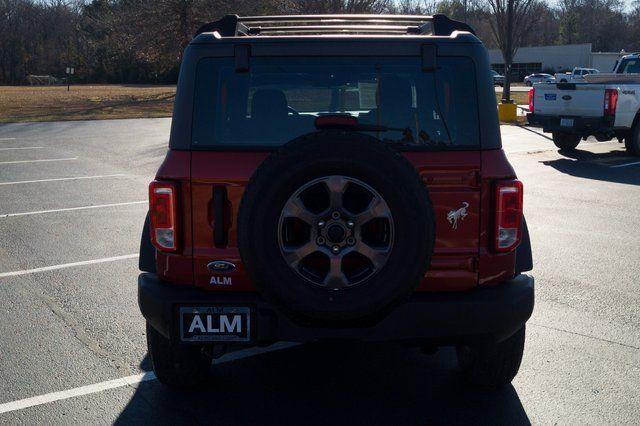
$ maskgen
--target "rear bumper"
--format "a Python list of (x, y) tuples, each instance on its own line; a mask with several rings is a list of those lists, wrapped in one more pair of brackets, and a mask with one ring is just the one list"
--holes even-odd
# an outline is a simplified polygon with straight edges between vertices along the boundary
[(407, 302), (394, 308), (387, 316), (371, 326), (356, 328), (319, 328), (303, 326), (295, 323), (255, 293), (232, 294), (208, 292), (195, 287), (169, 284), (160, 281), (155, 274), (143, 273), (138, 277), (139, 305), (142, 313), (149, 324), (176, 344), (180, 339), (178, 308), (186, 306), (249, 306), (252, 311), (251, 342), (244, 345), (267, 344), (278, 341), (306, 342), (323, 339), (351, 339), (371, 341), (413, 341), (428, 342), (438, 345), (449, 345), (485, 341), (500, 341), (510, 336), (524, 325), (531, 315), (534, 307), (534, 277), (522, 274), (511, 280), (494, 286), (461, 293), (444, 293), (416, 294)]
[[(529, 124), (542, 127), (544, 132), (559, 132), (577, 134), (581, 136), (587, 136), (606, 133), (613, 132), (613, 120), (603, 117), (593, 117), (551, 116), (528, 113), (527, 118)], [(573, 119), (573, 127), (560, 126), (561, 118), (566, 118)]]

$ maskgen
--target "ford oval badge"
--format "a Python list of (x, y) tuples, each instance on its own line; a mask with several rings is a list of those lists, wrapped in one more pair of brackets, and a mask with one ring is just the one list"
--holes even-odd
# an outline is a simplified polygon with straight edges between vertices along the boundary
[(232, 262), (221, 260), (217, 261), (213, 261), (207, 264), (207, 268), (211, 271), (221, 273), (225, 273), (232, 272), (237, 267)]
[(573, 98), (569, 95), (565, 95), (561, 98), (564, 100), (568, 100), (567, 101), (572, 99)]

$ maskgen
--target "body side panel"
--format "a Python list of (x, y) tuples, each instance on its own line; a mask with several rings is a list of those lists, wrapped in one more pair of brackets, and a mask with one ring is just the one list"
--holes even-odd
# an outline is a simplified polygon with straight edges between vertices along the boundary
[[(196, 285), (220, 291), (250, 291), (255, 290), (244, 271), (237, 246), (236, 218), (244, 190), (252, 174), (268, 153), (193, 152), (192, 175), (194, 281)], [(426, 152), (405, 154), (409, 161), (415, 166), (430, 192), (436, 220), (436, 238), (433, 261), (419, 290), (431, 291), (453, 291), (470, 289), (477, 284), (478, 247), (480, 231), (480, 186), (479, 182), (480, 162), (480, 152)], [(215, 187), (224, 187), (227, 193), (230, 220), (225, 224), (229, 242), (223, 246), (215, 246), (214, 241), (215, 215), (213, 211), (214, 201), (214, 191)], [(206, 265), (215, 260), (228, 260), (236, 265), (236, 270), (223, 274), (212, 273)], [(467, 203), (466, 216), (458, 220), (455, 230), (447, 217), (449, 213), (463, 207)], [(231, 278), (231, 284), (224, 284), (224, 277)]]

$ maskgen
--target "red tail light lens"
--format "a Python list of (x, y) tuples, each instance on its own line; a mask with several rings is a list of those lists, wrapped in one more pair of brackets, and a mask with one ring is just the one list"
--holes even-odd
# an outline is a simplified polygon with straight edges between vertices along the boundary
[(604, 116), (615, 116), (617, 105), (618, 97), (618, 93), (617, 89), (605, 89), (604, 106), (603, 104)]
[(529, 91), (528, 99), (529, 107), (529, 111), (532, 113), (534, 113), (534, 101), (535, 89), (533, 88), (532, 87)]
[(501, 252), (506, 252), (514, 249), (519, 243), (521, 238), (522, 230), (523, 196), (523, 186), (521, 182), (517, 180), (509, 180), (507, 181), (501, 181), (496, 184), (495, 191), (496, 212), (495, 225), (495, 250)]
[(152, 181), (149, 187), (149, 206), (152, 242), (156, 248), (162, 251), (177, 251), (177, 184), (170, 182)]

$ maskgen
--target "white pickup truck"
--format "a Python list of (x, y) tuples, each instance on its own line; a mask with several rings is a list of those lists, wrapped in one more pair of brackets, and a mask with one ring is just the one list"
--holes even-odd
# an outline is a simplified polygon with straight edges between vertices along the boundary
[(586, 76), (599, 73), (599, 70), (590, 68), (585, 68), (575, 67), (572, 72), (562, 73), (556, 73), (555, 75), (556, 81), (561, 83), (574, 82), (583, 82)]
[(629, 74), (629, 64), (640, 60), (637, 54), (623, 57), (616, 65), (614, 73), (597, 75), (597, 82), (573, 83), (537, 84), (531, 89), (529, 95), (529, 112), (527, 116), (529, 124), (541, 126), (545, 132), (551, 132), (556, 146), (562, 150), (574, 150), (581, 140), (593, 135), (599, 142), (617, 138), (619, 142), (624, 142), (627, 150), (631, 155), (640, 156), (640, 74)]

